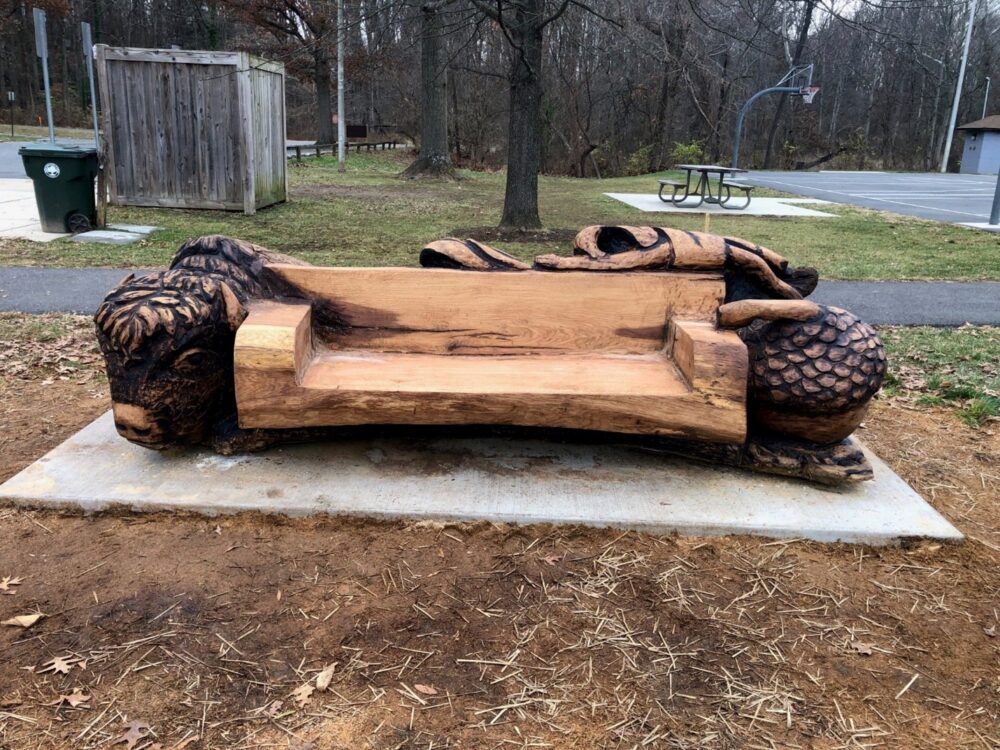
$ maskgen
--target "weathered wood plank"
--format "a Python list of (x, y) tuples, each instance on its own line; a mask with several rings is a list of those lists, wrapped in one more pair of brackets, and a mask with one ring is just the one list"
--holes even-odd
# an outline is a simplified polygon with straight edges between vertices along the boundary
[(227, 65), (236, 66), (239, 62), (239, 52), (229, 52), (160, 49), (107, 47), (106, 59), (110, 61), (195, 64), (210, 65)]
[[(103, 124), (108, 155), (106, 163), (112, 203), (127, 205), (151, 205), (252, 210), (285, 198), (284, 170), (281, 174), (280, 198), (271, 197), (278, 191), (275, 166), (285, 169), (284, 116), (283, 87), (262, 85), (255, 96), (260, 100), (253, 104), (249, 68), (252, 58), (244, 53), (217, 53), (196, 51), (117, 48), (98, 45), (98, 73)], [(260, 64), (259, 76), (282, 80), (283, 65)], [(263, 189), (259, 198), (255, 188), (258, 164), (261, 168)], [(274, 111), (280, 113), (280, 123), (272, 119)], [(274, 137), (280, 124), (281, 138)], [(254, 109), (264, 114), (255, 118)]]

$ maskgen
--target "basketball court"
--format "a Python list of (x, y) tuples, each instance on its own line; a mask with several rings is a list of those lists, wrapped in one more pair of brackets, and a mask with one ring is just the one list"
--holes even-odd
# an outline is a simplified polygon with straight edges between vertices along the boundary
[(944, 222), (966, 224), (981, 224), (988, 220), (997, 181), (996, 175), (984, 175), (855, 171), (754, 171), (741, 177), (741, 181), (759, 186), (838, 203), (854, 205)]

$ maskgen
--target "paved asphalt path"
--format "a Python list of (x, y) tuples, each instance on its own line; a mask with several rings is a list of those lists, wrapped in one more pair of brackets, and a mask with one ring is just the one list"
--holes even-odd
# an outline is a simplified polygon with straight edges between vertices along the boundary
[(998, 175), (983, 175), (923, 173), (825, 171), (753, 171), (739, 179), (755, 185), (844, 204), (849, 204), (950, 223), (968, 223), (988, 221)]
[[(863, 282), (823, 281), (810, 299), (848, 309), (871, 324), (930, 325), (950, 326), (970, 323), (1000, 325), (1000, 282)], [(93, 313), (108, 290), (128, 274), (128, 269), (0, 267), (0, 311)]]

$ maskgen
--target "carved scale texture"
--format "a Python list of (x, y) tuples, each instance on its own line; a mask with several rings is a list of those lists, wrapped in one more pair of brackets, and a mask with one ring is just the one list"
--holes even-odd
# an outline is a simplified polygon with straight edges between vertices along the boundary
[(821, 306), (821, 312), (810, 321), (776, 321), (741, 329), (741, 335), (748, 348), (750, 359), (749, 391), (754, 400), (772, 404), (794, 412), (819, 415), (844, 413), (865, 404), (880, 389), (886, 370), (886, 359), (883, 345), (874, 330), (851, 313), (839, 308)]

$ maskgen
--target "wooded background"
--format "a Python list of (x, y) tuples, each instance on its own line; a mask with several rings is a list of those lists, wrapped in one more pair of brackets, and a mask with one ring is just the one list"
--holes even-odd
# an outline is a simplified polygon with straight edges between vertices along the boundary
[[(752, 93), (779, 80), (792, 63), (815, 63), (814, 82), (823, 89), (811, 107), (794, 98), (766, 97), (756, 104), (747, 121), (742, 164), (794, 168), (817, 163), (840, 168), (935, 169), (940, 159), (958, 68), (969, 3), (958, 0), (548, 0), (552, 13), (542, 44), (541, 166), (543, 172), (589, 176), (647, 172), (691, 160), (728, 161), (737, 110)], [(44, 0), (34, 3), (0, 0), (0, 86), (17, 94), (16, 121), (36, 125), (44, 115), (40, 68), (34, 49), (31, 7), (47, 9), (55, 118), (61, 126), (89, 124), (87, 82), (80, 42), (79, 21), (90, 21), (96, 42), (125, 46), (246, 51), (285, 63), (288, 71), (288, 137), (335, 141), (331, 102), (335, 98), (336, 12), (334, 0)], [(447, 67), (448, 144), (454, 164), (482, 168), (501, 167), (506, 161), (512, 55), (524, 54), (506, 23), (490, 16), (487, 0), (445, 0), (439, 4), (438, 36)], [(404, 134), (420, 142), (422, 0), (346, 0), (347, 120)], [(988, 113), (1000, 111), (1000, 0), (980, 0), (958, 124), (981, 117), (987, 75), (994, 78)]]

